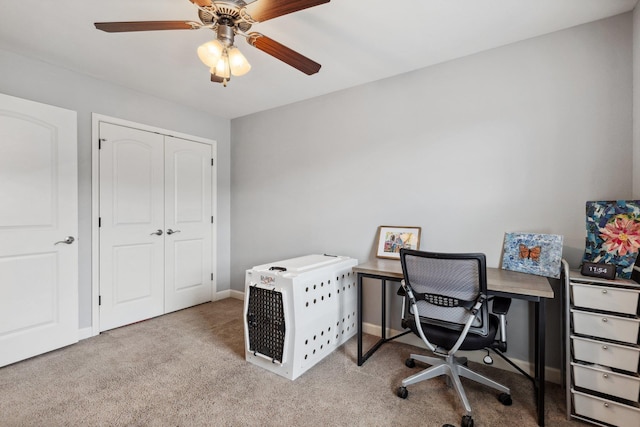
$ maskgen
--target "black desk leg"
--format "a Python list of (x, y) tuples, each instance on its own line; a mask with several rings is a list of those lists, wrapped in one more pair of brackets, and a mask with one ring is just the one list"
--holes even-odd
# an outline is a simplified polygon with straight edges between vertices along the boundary
[(545, 330), (545, 320), (546, 316), (545, 311), (545, 303), (544, 298), (540, 298), (539, 301), (535, 302), (536, 307), (535, 314), (535, 334), (536, 338), (535, 353), (535, 379), (534, 386), (536, 394), (537, 417), (539, 426), (544, 427), (545, 419)]
[(363, 323), (362, 304), (363, 297), (362, 293), (362, 276), (359, 272), (357, 275), (357, 319), (358, 323), (357, 334), (357, 365), (361, 366), (364, 362), (362, 347), (362, 340), (363, 334), (362, 327)]
[[(386, 324), (387, 320), (386, 311), (386, 287), (387, 281), (396, 281), (391, 278), (375, 275), (368, 275), (364, 273), (357, 273), (357, 311), (358, 309), (357, 318), (357, 360), (358, 366), (362, 366), (365, 361), (383, 344), (387, 342), (408, 334), (412, 330), (407, 330), (391, 337), (387, 337)], [(363, 287), (362, 282), (364, 277), (381, 280), (381, 321), (382, 325), (381, 338), (363, 355), (363, 315), (362, 311), (363, 305)]]
[(386, 280), (382, 278), (381, 283), (381, 339), (382, 341), (386, 341)]

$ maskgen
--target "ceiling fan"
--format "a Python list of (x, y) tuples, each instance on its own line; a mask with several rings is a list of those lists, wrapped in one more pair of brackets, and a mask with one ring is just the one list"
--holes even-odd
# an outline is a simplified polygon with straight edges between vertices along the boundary
[(239, 76), (249, 71), (250, 65), (234, 44), (235, 35), (244, 36), (250, 45), (278, 59), (308, 75), (316, 74), (322, 65), (258, 32), (248, 32), (254, 24), (329, 2), (331, 0), (258, 0), (248, 3), (243, 0), (189, 0), (198, 7), (199, 22), (191, 21), (140, 21), (118, 22), (98, 22), (94, 24), (97, 29), (107, 32), (121, 32), (171, 30), (195, 30), (207, 27), (216, 33), (216, 39), (202, 45), (198, 49), (198, 56), (210, 69), (212, 82), (222, 83), (225, 87), (232, 75)]

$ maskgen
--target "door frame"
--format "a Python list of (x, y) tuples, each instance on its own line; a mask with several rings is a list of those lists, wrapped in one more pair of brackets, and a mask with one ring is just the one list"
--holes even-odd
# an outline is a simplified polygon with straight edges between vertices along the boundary
[(117, 125), (179, 138), (210, 145), (213, 158), (211, 192), (211, 210), (214, 222), (212, 229), (212, 271), (214, 272), (211, 289), (211, 299), (215, 300), (217, 292), (217, 214), (217, 142), (214, 140), (186, 134), (100, 114), (92, 113), (92, 136), (91, 149), (92, 153), (91, 216), (92, 241), (91, 248), (91, 280), (92, 284), (91, 289), (92, 324), (91, 329), (92, 336), (97, 336), (100, 332), (99, 313), (100, 267), (100, 240), (98, 223), (99, 219), (100, 194), (99, 143), (99, 126), (101, 122)]

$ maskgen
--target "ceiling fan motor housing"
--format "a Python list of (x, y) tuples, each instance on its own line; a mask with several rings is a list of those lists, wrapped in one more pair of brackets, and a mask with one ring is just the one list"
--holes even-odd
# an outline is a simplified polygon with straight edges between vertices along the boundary
[(214, 31), (218, 25), (229, 25), (242, 32), (248, 31), (251, 27), (252, 23), (246, 21), (239, 10), (247, 4), (241, 0), (226, 0), (224, 1), (214, 1), (210, 7), (199, 9), (198, 14), (201, 21), (204, 25), (213, 25)]
[(225, 45), (223, 46), (229, 47), (233, 45), (234, 41), (234, 32), (233, 23), (219, 22), (217, 33), (217, 38)]

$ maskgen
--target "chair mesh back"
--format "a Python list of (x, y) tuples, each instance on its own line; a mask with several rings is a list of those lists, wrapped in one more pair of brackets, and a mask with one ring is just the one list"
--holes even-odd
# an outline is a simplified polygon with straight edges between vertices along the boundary
[[(403, 265), (405, 280), (415, 293), (438, 294), (465, 300), (475, 300), (481, 292), (486, 295), (486, 283), (482, 279), (481, 264), (481, 257), (484, 262), (484, 254), (457, 254), (449, 255), (415, 251), (407, 251), (403, 255)], [(465, 322), (465, 316), (468, 312), (462, 307), (444, 307), (431, 304), (425, 301), (417, 301), (417, 307), (420, 316), (425, 322), (460, 330)], [(488, 335), (488, 324), (486, 320), (488, 315), (487, 304), (484, 304), (472, 326), (470, 333)]]

